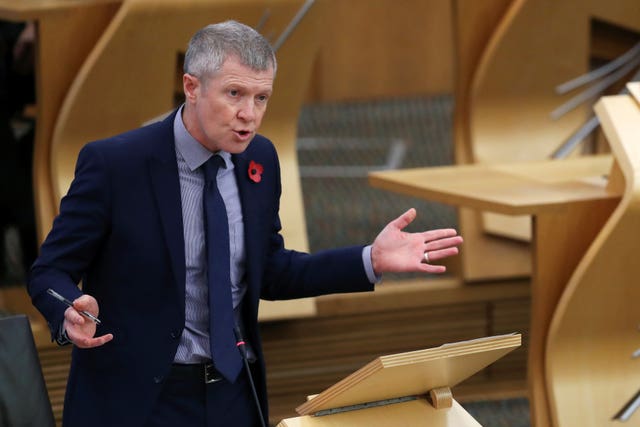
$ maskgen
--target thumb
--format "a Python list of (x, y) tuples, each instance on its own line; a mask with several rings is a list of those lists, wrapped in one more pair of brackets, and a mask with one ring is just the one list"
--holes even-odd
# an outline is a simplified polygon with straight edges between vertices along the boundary
[(96, 300), (89, 295), (85, 294), (73, 301), (73, 308), (79, 311), (86, 310), (93, 311), (97, 311), (98, 305)]
[(401, 230), (408, 226), (417, 216), (416, 210), (413, 208), (411, 208), (390, 223), (392, 225), (398, 229)]

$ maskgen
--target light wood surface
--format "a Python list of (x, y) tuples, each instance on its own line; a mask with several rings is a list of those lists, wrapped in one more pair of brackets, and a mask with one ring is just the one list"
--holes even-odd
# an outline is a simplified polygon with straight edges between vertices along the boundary
[[(553, 90), (556, 85), (588, 71), (592, 42), (591, 22), (597, 20), (635, 31), (640, 30), (640, 8), (635, 0), (621, 0), (606, 2), (595, 0), (558, 2), (550, 0), (531, 1), (514, 0), (508, 7), (483, 51), (468, 87), (469, 94), (457, 99), (455, 126), (463, 125), (456, 133), (456, 150), (463, 146), (457, 160), (484, 163), (538, 160), (547, 157), (573, 132), (584, 122), (591, 112), (588, 104), (578, 108), (556, 121), (551, 120), (550, 112), (579, 91), (574, 91), (562, 96), (556, 95)], [(462, 254), (464, 279), (473, 280), (509, 273), (533, 274), (532, 317), (541, 320), (543, 325), (533, 326), (529, 369), (532, 383), (532, 415), (535, 425), (545, 426), (551, 424), (545, 388), (536, 376), (544, 376), (543, 348), (544, 331), (559, 295), (572, 271), (571, 263), (556, 266), (564, 261), (553, 260), (552, 252), (562, 260), (569, 256), (574, 266), (600, 227), (598, 221), (605, 221), (615, 204), (602, 203), (597, 215), (589, 215), (589, 205), (574, 205), (572, 215), (589, 225), (581, 232), (575, 222), (567, 219), (571, 215), (538, 215), (533, 224), (532, 260), (536, 263), (530, 266), (522, 262), (522, 250), (528, 245), (504, 242), (480, 233), (486, 231), (495, 234), (526, 237), (529, 225), (506, 223), (503, 218), (487, 215), (480, 217), (473, 211), (461, 209), (459, 219), (461, 231), (469, 233), (469, 254)], [(561, 242), (550, 248), (538, 242), (542, 234), (558, 231), (580, 238), (582, 246), (578, 248)], [(486, 261), (486, 253), (494, 254), (499, 262)], [(544, 282), (546, 293), (534, 289)], [(547, 269), (545, 263), (559, 271)]]
[(369, 182), (374, 187), (453, 205), (459, 205), (511, 215), (519, 215), (564, 210), (566, 204), (601, 199), (617, 199), (620, 195), (608, 190), (606, 178), (614, 160), (608, 155), (597, 155), (559, 161), (548, 160), (536, 162), (470, 165), (406, 169), (389, 172), (374, 172), (369, 174)]
[[(331, 426), (335, 425), (352, 426), (383, 426), (400, 425), (415, 426), (427, 424), (436, 426), (445, 425), (478, 425), (457, 403), (452, 401), (453, 406), (437, 409), (423, 399), (401, 403), (396, 403), (377, 408), (355, 409), (348, 412), (310, 417), (320, 411), (348, 407), (410, 396), (423, 396), (435, 389), (450, 388), (520, 346), (522, 337), (518, 334), (510, 334), (442, 345), (435, 348), (379, 357), (365, 366), (321, 393), (312, 397), (296, 409), (303, 417), (296, 422), (286, 419), (280, 426)], [(452, 424), (458, 422), (463, 424)]]
[(26, 0), (22, 0), (18, 1), (12, 0), (0, 0), (0, 15), (2, 19), (14, 21), (25, 21), (46, 19), (47, 16), (63, 13), (67, 14), (79, 8), (103, 4), (119, 4), (122, 0)]
[(366, 409), (355, 412), (348, 412), (322, 417), (303, 416), (281, 420), (277, 427), (395, 427), (399, 426), (416, 427), (427, 425), (431, 426), (454, 427), (480, 427), (480, 424), (454, 399), (452, 408), (437, 410), (426, 399), (419, 399), (414, 401), (394, 404), (383, 408), (379, 407)]
[[(455, 164), (474, 164), (471, 136), (471, 89), (479, 62), (483, 57), (493, 34), (508, 9), (515, 0), (453, 0), (453, 27), (455, 47), (455, 105), (453, 119), (453, 137)], [(528, 277), (531, 273), (531, 257), (529, 244), (486, 233), (482, 215), (475, 211), (460, 207), (458, 211), (458, 220), (460, 231), (466, 236), (465, 251), (460, 258), (463, 277), (467, 282), (518, 277)], [(501, 263), (486, 261), (485, 253), (496, 254), (498, 259), (509, 260)]]
[(412, 97), (439, 94), (450, 94), (453, 90), (453, 45), (451, 11), (451, 0), (403, 0), (400, 8), (396, 0), (316, 0), (324, 5), (321, 52), (314, 69), (314, 80), (309, 98), (310, 102), (368, 101), (398, 97)]
[(553, 120), (550, 115), (554, 109), (575, 95), (577, 90), (560, 96), (554, 92), (555, 86), (589, 71), (591, 52), (592, 20), (600, 20), (631, 30), (640, 31), (640, 11), (635, 0), (618, 0), (607, 2), (596, 0), (565, 1), (543, 0), (517, 0), (512, 3), (493, 35), (480, 61), (471, 85), (470, 102), (470, 139), (473, 161), (481, 162), (528, 161), (546, 158), (592, 114), (589, 103), (581, 106), (558, 120)]
[[(612, 158), (607, 156), (589, 156), (574, 159), (495, 165), (484, 164), (370, 173), (370, 183), (376, 187), (450, 204), (511, 215), (534, 214), (533, 228), (532, 257), (534, 268), (531, 285), (532, 301), (528, 364), (532, 425), (551, 426), (545, 372), (546, 341), (550, 322), (558, 300), (575, 267), (619, 201), (622, 194), (615, 188), (611, 188), (603, 178), (612, 168)], [(490, 258), (495, 254), (487, 253), (485, 257)]]
[(629, 93), (633, 96), (636, 101), (636, 102), (640, 103), (640, 87), (636, 84), (628, 84), (627, 87), (629, 91)]
[[(549, 157), (592, 113), (590, 103), (585, 103), (558, 120), (552, 119), (550, 113), (577, 93), (573, 91), (563, 95), (556, 94), (553, 89), (556, 85), (589, 71), (592, 41), (592, 21), (597, 19), (637, 31), (640, 27), (640, 11), (635, 0), (618, 0), (607, 3), (598, 0), (557, 2), (552, 0), (519, 0), (513, 2), (491, 39), (476, 71), (470, 94), (470, 148), (475, 162), (531, 161)], [(524, 221), (516, 228), (513, 223), (502, 224), (501, 219), (494, 216), (484, 216), (484, 229), (490, 232), (526, 238), (528, 227)]]
[[(457, 74), (454, 133), (457, 163), (480, 162), (528, 161), (546, 158), (591, 115), (590, 105), (586, 103), (558, 120), (551, 119), (550, 112), (576, 94), (578, 90), (560, 96), (554, 93), (555, 86), (589, 70), (590, 59), (597, 45), (592, 28), (592, 22), (600, 21), (635, 31), (640, 28), (640, 13), (635, 0), (619, 0), (608, 2), (597, 0), (578, 1), (526, 0), (479, 2), (455, 0), (455, 20)], [(462, 257), (463, 272), (467, 281), (489, 277), (530, 274), (532, 268), (526, 261), (527, 245), (491, 237), (497, 235), (526, 240), (530, 237), (529, 220), (510, 218), (493, 214), (479, 216), (472, 212), (461, 210), (459, 221), (461, 230), (470, 237), (467, 254)], [(500, 264), (488, 263), (481, 258), (485, 251), (498, 252), (511, 262)], [(472, 31), (477, 33), (477, 39), (471, 36)]]
[[(625, 187), (622, 200), (591, 245), (572, 276), (559, 302), (549, 331), (547, 351), (547, 381), (549, 385), (553, 425), (596, 427), (620, 424), (612, 419), (640, 389), (639, 361), (631, 355), (640, 347), (637, 302), (640, 298), (637, 279), (640, 274), (640, 266), (635, 255), (640, 249), (637, 231), (640, 227), (640, 184), (637, 178), (640, 171), (640, 104), (629, 95), (601, 98), (595, 109), (624, 176)], [(640, 425), (640, 414), (635, 413), (627, 425)], [(632, 90), (636, 93), (640, 86), (636, 83)]]
[(453, 387), (478, 371), (492, 363), (521, 345), (521, 336), (517, 334), (484, 338), (462, 342), (447, 344), (435, 348), (379, 357), (351, 375), (295, 409), (302, 415), (309, 415), (323, 410), (401, 397), (426, 394), (432, 389), (445, 386)]
[(451, 278), (422, 279), (389, 281), (377, 286), (375, 292), (324, 296), (317, 299), (317, 316), (311, 318), (261, 323), (267, 373), (271, 422), (276, 424), (283, 419), (296, 416), (294, 409), (302, 403), (307, 396), (328, 388), (379, 356), (435, 347), (447, 342), (454, 342), (518, 331), (523, 335), (523, 345), (452, 389), (455, 398), (460, 401), (527, 397), (526, 368), (530, 307), (530, 291), (528, 281), (510, 281), (469, 286)]

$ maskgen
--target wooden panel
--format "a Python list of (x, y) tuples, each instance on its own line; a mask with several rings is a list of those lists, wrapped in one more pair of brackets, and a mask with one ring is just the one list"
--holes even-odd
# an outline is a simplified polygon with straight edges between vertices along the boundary
[(460, 342), (446, 343), (436, 347), (382, 356), (377, 358), (299, 406), (296, 410), (300, 415), (311, 415), (319, 411), (409, 396), (424, 395), (437, 388), (457, 385), (473, 374), (520, 346), (521, 337), (518, 333), (500, 336), (479, 338)]
[(358, 427), (362, 426), (379, 427), (386, 427), (428, 425), (435, 427), (481, 427), (479, 423), (454, 400), (451, 408), (439, 410), (435, 409), (426, 399), (418, 399), (413, 401), (395, 404), (383, 407), (371, 408), (363, 410), (346, 412), (324, 417), (315, 417), (307, 416), (284, 420), (276, 427)]
[[(535, 269), (532, 281), (532, 310), (530, 331), (529, 372), (531, 411), (534, 425), (546, 425), (550, 422), (545, 374), (546, 339), (550, 322), (560, 296), (571, 274), (592, 240), (619, 202), (620, 189), (607, 184), (603, 177), (607, 173), (606, 166), (610, 161), (602, 162), (607, 156), (585, 156), (580, 158), (555, 161), (508, 163), (497, 165), (483, 164), (374, 173), (370, 175), (372, 183), (387, 189), (454, 204), (462, 204), (477, 209), (486, 209), (512, 215), (535, 213), (533, 256)], [(610, 182), (616, 180), (614, 174)]]
[(315, 71), (315, 83), (310, 94), (309, 102), (332, 102), (350, 100), (369, 100), (377, 98), (400, 97), (451, 93), (453, 89), (453, 44), (451, 24), (451, 0), (403, 0), (402, 5), (393, 0), (319, 0), (328, 6), (324, 9), (322, 32), (322, 52)]
[(453, 14), (452, 18), (454, 35), (455, 87), (454, 134), (454, 151), (457, 164), (469, 163), (473, 161), (470, 150), (471, 145), (469, 131), (469, 91), (478, 64), (494, 31), (507, 9), (514, 0), (486, 0), (480, 2), (476, 0), (452, 0), (453, 6)]
[[(636, 234), (640, 224), (639, 198), (640, 190), (637, 178), (640, 167), (640, 151), (638, 141), (640, 133), (640, 105), (630, 96), (604, 97), (595, 108), (624, 177), (625, 189), (622, 201), (595, 239), (572, 276), (560, 301), (552, 322), (547, 343), (546, 371), (549, 388), (552, 419), (555, 426), (574, 425), (599, 427), (618, 424), (614, 417), (638, 391), (639, 378), (637, 360), (633, 355), (638, 347), (638, 327), (637, 302), (640, 297), (636, 280), (640, 273), (640, 266), (633, 255), (640, 250)], [(638, 413), (629, 421), (638, 426)]]
[(409, 169), (369, 173), (369, 182), (375, 187), (449, 204), (469, 206), (475, 209), (483, 209), (510, 215), (518, 215), (547, 212), (555, 212), (564, 210), (566, 204), (597, 200), (618, 200), (620, 195), (609, 190), (603, 177), (611, 169), (612, 157), (605, 155), (584, 157), (562, 161), (546, 161), (518, 163), (514, 162), (497, 165), (485, 164)]
[(71, 356), (71, 346), (59, 347), (56, 345), (46, 345), (37, 347), (45, 381), (57, 426), (61, 426), (62, 422), (62, 413), (65, 393)]
[[(480, 285), (472, 289), (450, 281), (431, 280), (421, 283), (389, 283), (374, 293), (346, 295), (347, 299), (334, 296), (319, 298), (317, 318), (262, 323), (262, 331), (267, 369), (271, 417), (275, 421), (296, 415), (294, 410), (308, 395), (318, 393), (378, 356), (437, 346), (445, 343), (481, 337), (494, 333), (507, 322), (511, 328), (505, 327), (505, 332), (526, 332), (528, 328), (529, 290), (527, 282), (509, 282)], [(488, 372), (484, 370), (465, 381), (454, 390), (456, 398), (513, 395), (524, 395), (526, 384), (526, 349), (520, 348), (510, 355), (494, 363)], [(502, 367), (503, 359), (508, 366)]]
[[(560, 83), (588, 71), (592, 45), (592, 20), (596, 19), (634, 31), (638, 29), (639, 16), (638, 4), (632, 0), (617, 0), (609, 3), (596, 0), (567, 2), (515, 0), (511, 2), (494, 2), (495, 10), (487, 15), (496, 18), (504, 11), (489, 39), (483, 39), (482, 27), (478, 29), (479, 40), (487, 40), (480, 56), (469, 56), (469, 32), (464, 25), (456, 25), (458, 75), (456, 89), (455, 139), (456, 159), (459, 163), (534, 160), (547, 157), (573, 132), (580, 126), (590, 113), (590, 106), (586, 103), (555, 122), (550, 116), (551, 111), (576, 94), (576, 91), (560, 96), (554, 93), (553, 88)], [(482, 231), (528, 240), (530, 226), (526, 217), (514, 224), (512, 219), (484, 216), (481, 221), (471, 212), (463, 209), (460, 213), (460, 227), (468, 242), (468, 251), (462, 259), (465, 278), (475, 280), (512, 273), (528, 274), (531, 270), (523, 253), (528, 246), (484, 235)], [(473, 6), (470, 1), (457, 0), (454, 19), (464, 22), (471, 16), (481, 16), (485, 1)], [(498, 251), (511, 261), (493, 265), (482, 261), (482, 254), (488, 251)]]
[[(486, 1), (464, 0), (453, 0), (453, 19), (455, 50), (455, 103), (453, 132), (454, 156), (457, 164), (473, 163), (470, 123), (472, 112), (470, 108), (471, 96), (471, 86), (479, 63), (495, 30), (514, 0), (492, 0)], [(528, 276), (531, 272), (530, 252), (528, 246), (519, 242), (486, 234), (482, 218), (476, 211), (458, 208), (458, 221), (461, 234), (465, 236), (465, 251), (461, 256), (462, 276), (468, 281)], [(507, 262), (488, 262), (484, 254), (491, 253), (495, 255), (495, 260), (510, 260)]]

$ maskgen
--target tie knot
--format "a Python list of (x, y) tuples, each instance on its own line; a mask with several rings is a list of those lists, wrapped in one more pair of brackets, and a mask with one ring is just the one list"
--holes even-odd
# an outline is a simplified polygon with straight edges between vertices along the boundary
[(225, 167), (225, 163), (223, 158), (218, 155), (213, 155), (205, 162), (203, 166), (205, 182), (217, 181), (216, 180), (217, 173), (220, 167)]

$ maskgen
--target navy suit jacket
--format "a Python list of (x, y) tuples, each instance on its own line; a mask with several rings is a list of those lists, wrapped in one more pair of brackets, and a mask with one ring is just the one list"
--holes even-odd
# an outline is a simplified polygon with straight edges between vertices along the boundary
[[(59, 330), (66, 307), (45, 293), (49, 287), (73, 300), (84, 292), (95, 297), (100, 305), (98, 335), (113, 333), (114, 339), (103, 346), (91, 349), (74, 348), (65, 401), (64, 426), (142, 426), (153, 406), (173, 360), (185, 322), (185, 258), (180, 188), (173, 134), (175, 112), (164, 121), (107, 139), (87, 144), (79, 154), (74, 179), (66, 196), (62, 199), (60, 211), (31, 271), (28, 287), (33, 303), (44, 315), (54, 336)], [(275, 149), (269, 140), (257, 134), (244, 153), (233, 156), (245, 223), (246, 269), (247, 288), (242, 313), (247, 337), (258, 355), (256, 383), (266, 414), (266, 388), (263, 357), (257, 322), (259, 299), (288, 299), (332, 293), (372, 290), (361, 260), (362, 246), (320, 252), (312, 255), (284, 249), (278, 212), (281, 189), (279, 163)], [(257, 184), (249, 179), (248, 168), (252, 160), (264, 166), (262, 180)], [(82, 280), (82, 292), (77, 286)]]

